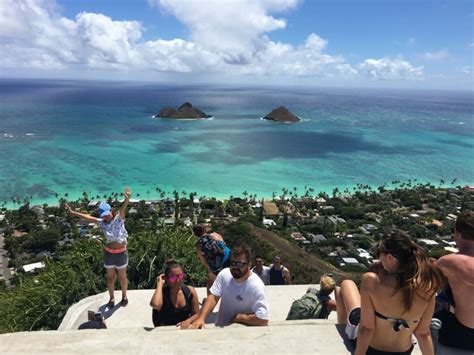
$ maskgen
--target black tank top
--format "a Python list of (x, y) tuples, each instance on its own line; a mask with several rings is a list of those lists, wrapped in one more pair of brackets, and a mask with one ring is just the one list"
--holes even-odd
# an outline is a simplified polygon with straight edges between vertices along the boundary
[(170, 297), (170, 292), (169, 288), (166, 284), (163, 288), (163, 303), (162, 307), (160, 311), (153, 309), (152, 317), (153, 319), (153, 323), (155, 327), (161, 326), (174, 325), (187, 319), (192, 316), (192, 298), (193, 296), (190, 290), (185, 284), (180, 287), (184, 294), (186, 302), (184, 307), (180, 308), (176, 308), (173, 304)]
[(270, 285), (284, 285), (285, 283), (285, 281), (283, 275), (283, 271), (284, 267), (282, 265), (280, 270), (276, 270), (273, 265), (270, 269)]

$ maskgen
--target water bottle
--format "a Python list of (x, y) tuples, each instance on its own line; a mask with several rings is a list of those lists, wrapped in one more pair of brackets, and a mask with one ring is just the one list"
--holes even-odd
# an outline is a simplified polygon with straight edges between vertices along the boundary
[(434, 354), (437, 354), (438, 342), (439, 335), (439, 331), (442, 326), (442, 321), (436, 318), (433, 318), (431, 321), (430, 328), (432, 340), (433, 342)]

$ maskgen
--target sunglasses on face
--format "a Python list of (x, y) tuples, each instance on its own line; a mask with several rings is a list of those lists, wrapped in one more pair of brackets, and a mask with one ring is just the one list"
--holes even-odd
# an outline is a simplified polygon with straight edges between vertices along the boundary
[(236, 266), (235, 267), (241, 268), (246, 265), (248, 264), (248, 262), (236, 261), (230, 261), (230, 266), (232, 267)]
[(260, 260), (256, 260), (256, 263), (262, 263), (264, 261)]
[(180, 281), (184, 280), (185, 276), (186, 276), (185, 273), (179, 273), (181, 274), (173, 275), (166, 276), (166, 280), (169, 282), (173, 282)]

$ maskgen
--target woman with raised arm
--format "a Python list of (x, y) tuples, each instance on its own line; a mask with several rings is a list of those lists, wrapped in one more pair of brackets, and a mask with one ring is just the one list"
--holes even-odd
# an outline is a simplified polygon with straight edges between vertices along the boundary
[(115, 303), (114, 293), (116, 277), (117, 275), (121, 286), (122, 294), (121, 306), (125, 307), (128, 304), (127, 291), (128, 282), (126, 274), (126, 270), (128, 263), (128, 256), (127, 245), (128, 233), (125, 228), (124, 224), (125, 220), (126, 208), (129, 202), (131, 195), (131, 190), (127, 187), (124, 191), (124, 201), (119, 209), (118, 213), (106, 202), (101, 203), (98, 210), (99, 218), (94, 217), (91, 215), (77, 212), (72, 210), (68, 204), (64, 205), (70, 214), (81, 218), (90, 222), (98, 224), (102, 228), (106, 241), (106, 245), (104, 251), (104, 266), (107, 271), (107, 286), (110, 298), (107, 306), (110, 308), (114, 307)]
[(430, 325), (435, 305), (435, 293), (442, 287), (443, 281), (441, 274), (434, 264), (427, 257), (422, 249), (418, 246), (405, 234), (398, 232), (382, 239), (379, 244), (377, 253), (380, 263), (376, 264), (372, 272), (364, 273), (360, 294), (354, 281), (348, 280), (343, 281), (337, 297), (337, 312), (339, 324), (346, 324), (346, 333), (349, 339), (356, 339), (357, 344), (355, 355), (368, 354), (372, 355), (381, 354), (409, 354), (413, 351), (412, 334), (416, 336), (422, 355), (435, 354), (430, 332)]
[(152, 315), (153, 323), (155, 327), (173, 325), (179, 326), (183, 329), (188, 328), (191, 323), (197, 318), (199, 310), (199, 300), (196, 291), (193, 286), (188, 286), (184, 284), (185, 274), (181, 265), (174, 260), (168, 260), (165, 265), (164, 274), (158, 275), (156, 289), (149, 304), (153, 308)]

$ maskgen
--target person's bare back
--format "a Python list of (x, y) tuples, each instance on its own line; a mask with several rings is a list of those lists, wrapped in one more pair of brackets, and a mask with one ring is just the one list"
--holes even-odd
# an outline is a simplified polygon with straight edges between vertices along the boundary
[[(416, 293), (411, 307), (408, 311), (403, 310), (401, 292), (393, 293), (396, 283), (394, 276), (385, 276), (381, 273), (374, 278), (374, 286), (370, 296), (371, 301), (375, 310), (387, 317), (406, 320), (409, 328), (401, 328), (399, 332), (394, 331), (394, 322), (375, 317), (375, 332), (373, 337), (371, 343), (375, 348), (387, 350), (398, 351), (408, 349), (411, 342), (411, 335), (419, 325), (431, 302), (431, 313), (434, 306), (434, 297), (425, 299)], [(401, 344), (407, 344), (406, 349), (397, 349)]]
[(455, 315), (458, 321), (467, 327), (474, 328), (474, 302), (471, 301), (474, 294), (474, 256), (459, 254), (451, 254), (443, 257), (438, 260), (437, 264), (447, 278), (453, 294), (455, 303)]

